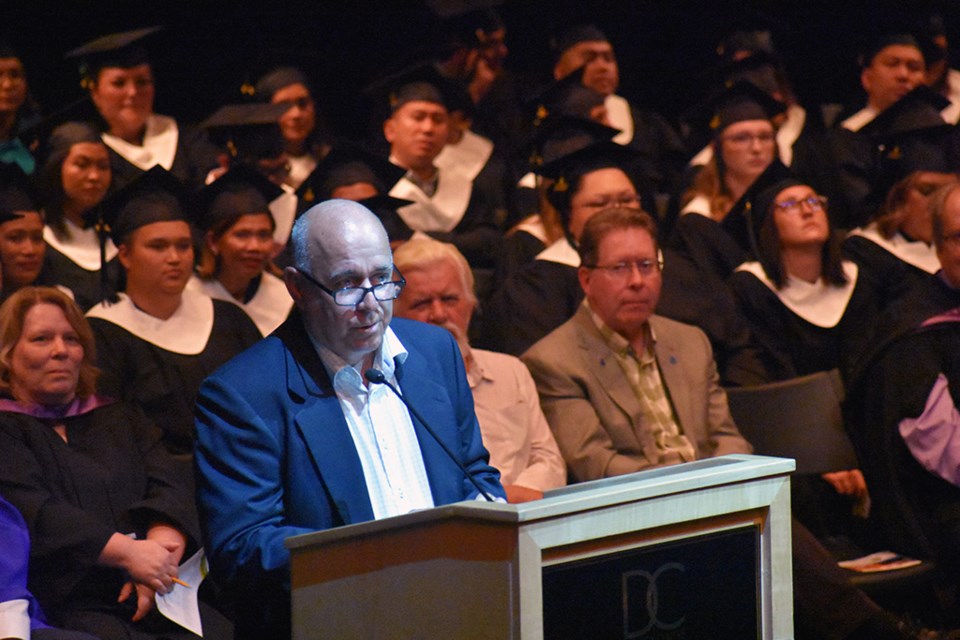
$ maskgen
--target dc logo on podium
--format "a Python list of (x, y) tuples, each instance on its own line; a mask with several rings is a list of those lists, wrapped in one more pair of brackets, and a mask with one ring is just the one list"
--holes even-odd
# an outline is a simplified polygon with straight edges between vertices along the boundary
[(633, 640), (647, 637), (651, 632), (676, 630), (683, 625), (685, 618), (679, 605), (682, 595), (680, 576), (685, 573), (685, 566), (676, 562), (667, 562), (652, 572), (645, 570), (633, 570), (621, 574), (621, 584), (623, 607), (623, 640)]

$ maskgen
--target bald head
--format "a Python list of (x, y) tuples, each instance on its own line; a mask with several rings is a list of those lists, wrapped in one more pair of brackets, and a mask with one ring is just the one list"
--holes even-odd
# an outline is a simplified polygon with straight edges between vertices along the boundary
[[(328, 200), (308, 210), (295, 224), (291, 239), (295, 267), (286, 268), (285, 275), (287, 288), (302, 313), (305, 328), (313, 340), (331, 351), (350, 365), (369, 367), (382, 342), (382, 338), (392, 316), (393, 300), (378, 300), (370, 288), (391, 281), (394, 272), (392, 256), (387, 235), (378, 218), (364, 206), (349, 200)], [(357, 288), (368, 289), (355, 304), (340, 304), (336, 302), (337, 290)]]
[(351, 200), (335, 199), (325, 201), (311, 208), (298, 218), (292, 230), (290, 242), (295, 267), (300, 270), (310, 270), (312, 262), (318, 256), (328, 254), (333, 245), (338, 247), (345, 236), (355, 237), (359, 235), (381, 239), (389, 252), (389, 240), (386, 232), (378, 217), (362, 205)]

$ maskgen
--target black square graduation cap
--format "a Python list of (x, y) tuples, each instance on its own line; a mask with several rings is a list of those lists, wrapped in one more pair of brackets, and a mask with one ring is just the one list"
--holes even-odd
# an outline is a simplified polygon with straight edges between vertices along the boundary
[(774, 54), (761, 50), (750, 54), (746, 57), (731, 61), (721, 67), (720, 72), (725, 87), (731, 87), (739, 81), (749, 82), (771, 96), (781, 90), (778, 72), (782, 67), (782, 62)]
[(785, 111), (787, 105), (775, 99), (752, 83), (745, 80), (741, 80), (716, 93), (703, 105), (692, 112), (689, 121), (696, 126), (708, 129), (716, 134), (735, 123), (748, 120), (770, 120)]
[(39, 203), (38, 196), (30, 179), (20, 166), (14, 163), (0, 162), (0, 223), (20, 218), (26, 212), (39, 211)]
[(242, 215), (264, 213), (271, 215), (268, 204), (284, 193), (282, 188), (251, 167), (238, 164), (195, 194), (192, 207), (197, 213), (199, 226), (206, 231), (216, 228), (222, 223), (235, 220)]
[(550, 83), (536, 95), (527, 101), (526, 105), (532, 115), (531, 119), (535, 127), (552, 115), (566, 115), (589, 119), (592, 109), (604, 103), (605, 96), (601, 93), (582, 85), (584, 67), (582, 66), (563, 78)]
[(190, 222), (184, 208), (188, 198), (185, 185), (174, 176), (159, 165), (155, 166), (139, 175), (103, 201), (99, 209), (102, 228), (110, 237), (116, 245), (120, 245), (127, 236), (140, 227), (157, 222), (178, 221)]
[(406, 170), (390, 162), (385, 158), (376, 155), (357, 144), (342, 141), (335, 144), (328, 153), (318, 164), (297, 191), (297, 195), (305, 208), (331, 197), (331, 193), (338, 187), (363, 182), (367, 182), (373, 185), (381, 195), (386, 195), (401, 178), (406, 174)]
[(77, 59), (80, 64), (80, 72), (85, 81), (93, 80), (101, 69), (105, 67), (129, 68), (149, 62), (148, 53), (144, 43), (144, 39), (162, 29), (162, 25), (149, 27), (106, 35), (95, 39), (66, 53), (67, 59)]
[(588, 143), (573, 150), (549, 159), (539, 169), (539, 174), (554, 181), (549, 189), (556, 191), (563, 191), (569, 188), (574, 175), (580, 175), (590, 171), (607, 167), (618, 167), (629, 173), (628, 166), (639, 158), (641, 154), (634, 148), (618, 144), (608, 140), (601, 140)]
[(283, 102), (275, 104), (265, 103), (233, 104), (221, 106), (200, 125), (208, 130), (213, 140), (227, 149), (232, 158), (243, 162), (276, 157), (283, 152), (283, 140), (278, 123), (279, 119), (290, 107), (290, 103)]
[(579, 150), (597, 142), (609, 141), (620, 132), (617, 129), (603, 125), (593, 120), (567, 115), (551, 115), (536, 128), (530, 145), (531, 149), (530, 159), (531, 171), (549, 177), (544, 171), (550, 171), (555, 162)]
[(925, 85), (919, 85), (863, 127), (858, 134), (871, 138), (876, 155), (877, 165), (876, 188), (886, 190), (897, 181), (917, 170), (947, 172), (954, 172), (958, 170), (956, 145), (957, 129), (943, 120), (939, 112), (950, 103), (947, 99)]
[(429, 102), (443, 105), (450, 111), (470, 111), (472, 103), (464, 87), (453, 80), (444, 77), (433, 63), (423, 62), (412, 66), (373, 82), (363, 92), (378, 102), (389, 106), (389, 112), (392, 113), (408, 102), (415, 101)]
[[(759, 259), (757, 240), (760, 228), (775, 195), (788, 186), (802, 184), (791, 170), (778, 159), (774, 159), (772, 163), (760, 174), (736, 203), (732, 207), (720, 224), (745, 252)], [(769, 195), (772, 190), (773, 196)]]
[(561, 29), (556, 32), (550, 37), (549, 42), (550, 49), (555, 61), (559, 60), (563, 53), (572, 47), (582, 42), (608, 41), (606, 34), (598, 27), (593, 24), (578, 24)]

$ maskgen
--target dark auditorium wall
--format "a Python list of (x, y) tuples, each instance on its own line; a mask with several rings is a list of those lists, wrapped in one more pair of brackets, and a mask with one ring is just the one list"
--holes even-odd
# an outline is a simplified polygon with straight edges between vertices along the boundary
[[(131, 0), (56, 2), (48, 0), (5, 0), (0, 27), (23, 53), (34, 92), (47, 113), (82, 95), (75, 68), (62, 58), (65, 51), (105, 33), (155, 24), (169, 27), (155, 42), (165, 50), (156, 59), (157, 111), (199, 121), (221, 104), (239, 100), (239, 86), (274, 62), (292, 62), (304, 68), (317, 86), (320, 105), (336, 128), (352, 135), (363, 132), (366, 103), (360, 91), (370, 80), (423, 53), (435, 22), (422, 0), (317, 0), (311, 3), (162, 0)], [(759, 11), (775, 29), (800, 98), (809, 105), (824, 102), (852, 103), (859, 99), (855, 51), (862, 26), (875, 24), (898, 6), (941, 8), (955, 43), (960, 43), (960, 7), (956, 1), (883, 2), (700, 0), (507, 0), (500, 8), (508, 27), (509, 66), (536, 79), (546, 78), (551, 64), (547, 51), (548, 32), (562, 20), (579, 19), (597, 22), (614, 42), (621, 64), (621, 93), (657, 110), (673, 120), (703, 97), (703, 73), (721, 33)]]

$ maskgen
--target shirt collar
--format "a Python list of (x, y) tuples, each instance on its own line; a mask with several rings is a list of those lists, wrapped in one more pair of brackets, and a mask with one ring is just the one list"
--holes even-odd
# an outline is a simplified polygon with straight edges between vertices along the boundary
[[(388, 380), (392, 379), (395, 373), (396, 363), (404, 363), (408, 356), (408, 352), (390, 327), (387, 327), (380, 347), (374, 357), (374, 367), (382, 371)], [(315, 339), (313, 335), (307, 333), (330, 378), (334, 380), (341, 371), (350, 370), (354, 371), (357, 377), (361, 377), (361, 372), (338, 355)]]
[(615, 353), (622, 356), (636, 356), (642, 361), (654, 355), (654, 348), (656, 341), (656, 336), (648, 320), (644, 325), (644, 354), (634, 354), (633, 350), (626, 338), (607, 326), (600, 316), (590, 307), (588, 300), (584, 299), (583, 304), (590, 314), (591, 318), (608, 347)]

